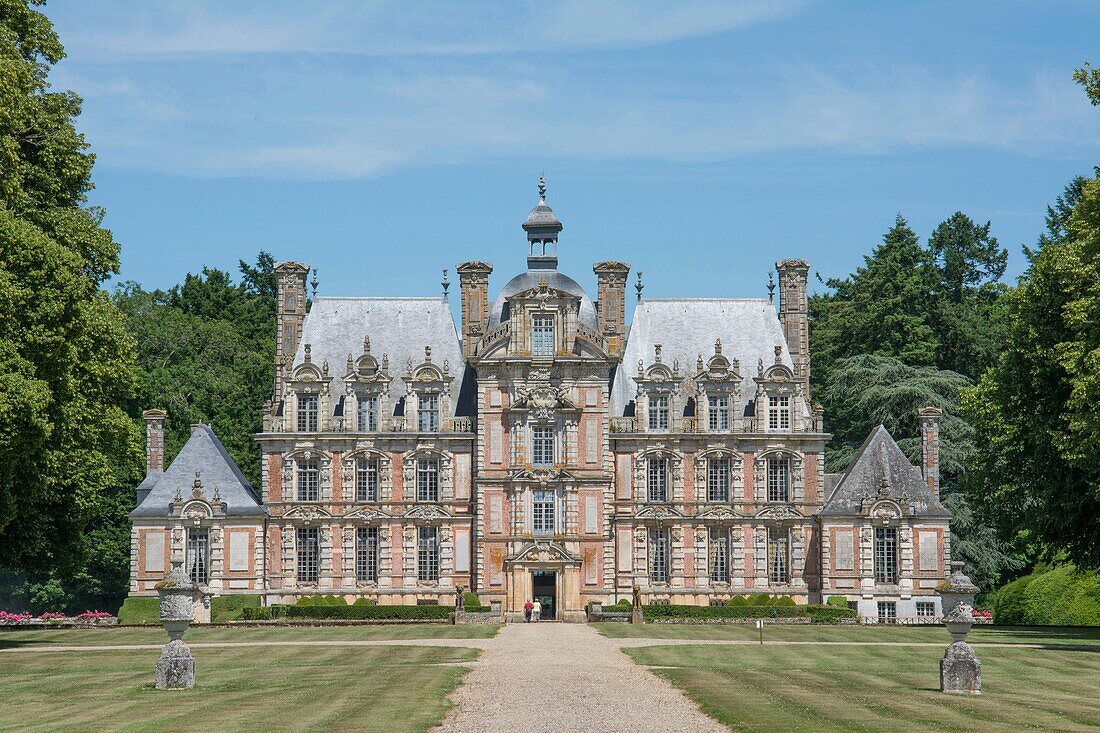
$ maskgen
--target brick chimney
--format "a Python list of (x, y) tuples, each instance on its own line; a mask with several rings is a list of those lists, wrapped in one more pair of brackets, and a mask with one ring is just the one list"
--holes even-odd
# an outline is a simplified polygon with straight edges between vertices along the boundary
[(493, 268), (490, 264), (478, 261), (467, 261), (456, 266), (460, 280), (461, 302), (461, 331), (463, 355), (468, 358), (473, 355), (475, 345), (485, 334), (489, 317), (489, 309), (488, 280)]
[(932, 495), (938, 499), (940, 491), (939, 458), (939, 433), (942, 416), (942, 410), (934, 407), (925, 407), (918, 410), (921, 435), (922, 472)]
[(620, 262), (606, 261), (595, 264), (593, 268), (598, 280), (597, 306), (598, 310), (598, 323), (600, 332), (607, 344), (608, 353), (614, 357), (621, 357), (623, 350), (623, 342), (625, 334), (625, 317), (626, 283), (630, 268), (628, 264)]
[(166, 411), (159, 409), (150, 409), (143, 412), (142, 416), (146, 424), (146, 441), (147, 475), (164, 473), (164, 425), (167, 415)]
[(809, 403), (810, 366), (807, 285), (810, 262), (798, 259), (788, 259), (776, 263), (779, 283), (780, 302), (778, 315), (792, 360), (796, 381), (802, 384), (805, 398)]
[(295, 262), (282, 262), (275, 267), (277, 282), (275, 373), (273, 406), (277, 405), (282, 398), (283, 385), (299, 343), (307, 310), (306, 295), (306, 281), (309, 268), (306, 264)]

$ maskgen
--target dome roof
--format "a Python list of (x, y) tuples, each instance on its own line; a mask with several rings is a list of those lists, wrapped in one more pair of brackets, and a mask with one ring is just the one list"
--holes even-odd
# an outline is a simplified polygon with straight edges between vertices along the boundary
[(579, 320), (584, 323), (598, 329), (596, 308), (581, 286), (574, 280), (568, 276), (555, 270), (529, 270), (514, 277), (507, 283), (494, 302), (490, 311), (489, 328), (509, 319), (507, 299), (521, 293), (538, 287), (540, 280), (545, 278), (551, 288), (580, 298)]
[(522, 226), (526, 230), (537, 228), (540, 229), (552, 229), (557, 231), (561, 231), (562, 225), (550, 207), (546, 204), (544, 200), (540, 199), (539, 203), (531, 210)]

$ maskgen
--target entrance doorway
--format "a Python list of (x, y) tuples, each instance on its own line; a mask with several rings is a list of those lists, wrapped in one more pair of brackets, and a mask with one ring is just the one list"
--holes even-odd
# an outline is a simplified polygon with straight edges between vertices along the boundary
[(533, 598), (539, 601), (542, 609), (541, 620), (551, 620), (556, 618), (556, 571), (547, 571), (533, 570), (532, 574)]

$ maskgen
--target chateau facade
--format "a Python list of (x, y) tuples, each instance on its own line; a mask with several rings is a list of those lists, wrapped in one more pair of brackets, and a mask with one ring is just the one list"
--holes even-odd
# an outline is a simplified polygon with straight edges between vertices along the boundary
[(914, 467), (883, 427), (873, 431), (845, 473), (825, 473), (825, 415), (811, 402), (807, 279), (810, 263), (795, 258), (776, 263), (780, 299), (642, 299), (640, 277), (630, 326), (626, 321), (629, 265), (621, 262), (596, 263), (596, 300), (558, 268), (557, 245), (562, 225), (546, 202), (540, 181), (540, 199), (523, 224), (528, 244), (527, 267), (491, 298), (489, 264), (475, 260), (457, 265), (462, 315), (456, 329), (446, 291), (442, 298), (315, 297), (307, 302), (308, 266), (290, 261), (277, 266), (275, 388), (258, 439), (263, 451), (261, 490), (251, 488), (208, 427), (199, 425), (171, 467), (163, 468), (163, 412), (148, 410), (149, 470), (134, 513), (131, 594), (151, 595), (174, 553), (212, 594), (259, 593), (267, 603), (293, 603), (301, 594), (335, 594), (387, 604), (453, 603), (457, 589), (474, 589), (485, 603), (498, 599), (509, 618), (519, 614), (526, 599), (542, 599), (545, 617), (581, 621), (587, 604), (629, 598), (635, 584), (647, 603), (711, 604), (742, 594), (788, 595), (803, 604), (841, 595), (864, 616), (881, 620), (941, 614), (935, 586), (945, 578), (950, 555), (948, 513), (938, 499), (939, 411), (922, 410), (922, 462)]

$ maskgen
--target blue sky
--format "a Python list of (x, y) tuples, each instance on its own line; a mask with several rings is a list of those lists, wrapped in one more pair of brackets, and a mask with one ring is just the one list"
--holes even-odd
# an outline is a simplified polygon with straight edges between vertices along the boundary
[(1019, 245), (1036, 241), (1046, 208), (1070, 178), (1100, 163), (1100, 115), (1069, 77), (1085, 59), (1100, 64), (1100, 3), (705, 2), (427, 3), (391, 2), (86, 2), (54, 0), (45, 6), (70, 54), (50, 79), (86, 99), (80, 126), (98, 157), (92, 202), (108, 209), (107, 223), (122, 246), (122, 278), (161, 288), (206, 265), (230, 269), (263, 249), (319, 267), (320, 295), (431, 295), (439, 292), (440, 269), (471, 258), (494, 263), (493, 290), (523, 268), (526, 246), (520, 224), (535, 200), (538, 174), (545, 170), (551, 205), (563, 221), (560, 268), (592, 286), (592, 262), (618, 258), (645, 272), (646, 296), (763, 296), (768, 271), (778, 257), (804, 257), (825, 277), (852, 272), (901, 211), (923, 239), (956, 209), (993, 224), (993, 232), (1010, 251), (1010, 279), (1025, 266)]

